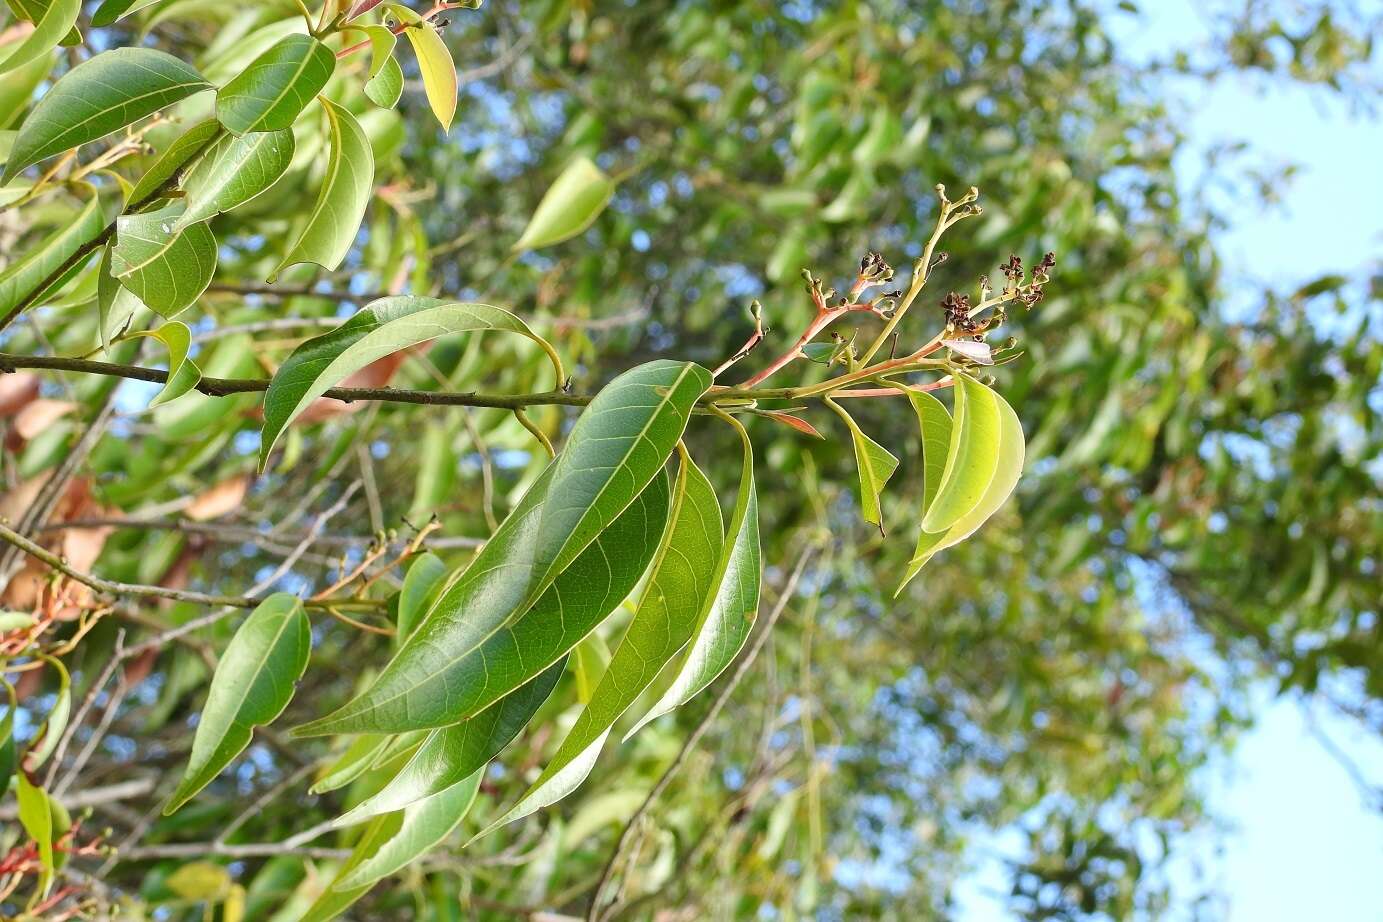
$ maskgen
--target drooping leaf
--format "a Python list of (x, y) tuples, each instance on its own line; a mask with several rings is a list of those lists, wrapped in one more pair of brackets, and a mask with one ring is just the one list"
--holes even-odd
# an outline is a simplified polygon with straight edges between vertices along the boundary
[(966, 375), (957, 375), (955, 388), (955, 415), (944, 474), (936, 496), (923, 518), (922, 529), (932, 533), (946, 531), (978, 504), (994, 475), (998, 463), (997, 450), (999, 442), (1000, 420), (998, 405), (993, 392)]
[(52, 886), (54, 867), (54, 844), (52, 811), (47, 793), (40, 787), (33, 785), (21, 771), (17, 776), (18, 817), (25, 831), (38, 847), (40, 864), (39, 892), (45, 897)]
[[(81, 0), (52, 0), (34, 26), (34, 30), (24, 39), (11, 49), (0, 62), (0, 75), (19, 69), (46, 55), (70, 34), (80, 14)], [(5, 181), (14, 174), (7, 168)]]
[(448, 47), (437, 32), (435, 27), (409, 8), (391, 3), (386, 9), (407, 26), (404, 30), (416, 55), (429, 105), (445, 131), (449, 131), (457, 106), (458, 82), (455, 65)]
[[(0, 315), (4, 315), (32, 294), (54, 272), (64, 265), (103, 231), (107, 224), (107, 213), (95, 188), (83, 182), (80, 186), (88, 198), (82, 209), (68, 225), (48, 237), (0, 273)], [(42, 296), (57, 290), (66, 279), (66, 274), (48, 286), (35, 302), (40, 301)]]
[[(710, 372), (694, 364), (655, 360), (618, 376), (598, 394), (575, 424), (565, 449), (532, 487), (383, 672), (374, 687), (335, 713), (297, 729), (299, 736), (351, 732), (385, 732), (444, 725), (467, 716), (457, 711), (453, 679), (469, 680), (476, 664), (472, 656), (507, 624), (527, 611), (574, 559), (632, 503), (659, 472), (682, 433), (694, 405), (711, 384)], [(499, 698), (493, 685), (484, 691)], [(484, 706), (481, 695), (472, 707)]]
[(111, 247), (107, 246), (103, 252), (98, 271), (97, 286), (98, 330), (103, 350), (109, 351), (111, 337), (122, 331), (131, 321), (136, 311), (143, 307), (137, 296), (118, 282), (111, 272)]
[(683, 454), (674, 491), (668, 528), (659, 546), (650, 577), (635, 614), (588, 703), (542, 773), (513, 807), (488, 827), (481, 835), (528, 815), (563, 798), (584, 781), (598, 757), (611, 728), (654, 681), (663, 667), (683, 648), (693, 632), (716, 575), (724, 540), (721, 511), (713, 486), (688, 455)]
[(59, 660), (49, 658), (48, 663), (57, 671), (59, 678), (59, 690), (39, 732), (29, 744), (28, 749), (23, 758), (23, 770), (32, 774), (46, 762), (55, 750), (67, 727), (71, 712), (72, 702), (71, 683), (70, 676), (66, 668)]
[(400, 591), (398, 607), (397, 639), (400, 644), (407, 639), (422, 620), (444, 583), (448, 572), (445, 563), (436, 555), (429, 552), (420, 555), (410, 564)]
[[(971, 535), (1003, 505), (1020, 478), (1025, 457), (1025, 442), (1021, 423), (1016, 413), (1002, 396), (990, 391), (999, 411), (999, 437), (996, 451), (996, 469), (980, 501), (946, 531), (940, 533), (920, 532), (917, 545), (896, 596), (936, 553), (960, 543)], [(932, 460), (946, 450), (942, 439), (947, 438), (950, 420), (940, 402), (926, 393), (909, 392), (923, 428), (924, 460), (925, 472), (924, 501), (930, 500), (926, 493), (938, 489), (933, 484), (940, 462)], [(988, 389), (976, 381), (974, 387)]]
[(188, 173), (183, 183), (186, 209), (174, 225), (175, 232), (246, 203), (271, 187), (289, 167), (294, 153), (294, 137), (290, 128), (277, 131), (257, 132), (242, 136), (227, 135), (214, 144)]
[(193, 224), (179, 231), (176, 226), (185, 209), (185, 202), (175, 201), (158, 210), (120, 216), (116, 223), (116, 238), (111, 250), (111, 272), (118, 280), (152, 310), (166, 318), (171, 318), (195, 303), (206, 289), (214, 275), (218, 257), (215, 239), (206, 223)]
[(445, 335), (488, 330), (514, 333), (528, 337), (540, 345), (552, 356), (556, 369), (561, 367), (551, 346), (514, 314), (489, 305), (412, 296), (395, 296), (372, 301), (338, 328), (303, 343), (287, 358), (274, 375), (264, 399), (265, 422), (261, 440), (260, 465), (262, 471), (275, 444), (289, 424), (327, 390), (375, 360), (407, 348)]
[(615, 192), (615, 183), (588, 158), (578, 157), (568, 164), (544, 195), (520, 238), (514, 245), (514, 250), (532, 250), (559, 243), (577, 235), (587, 229), (604, 209)]
[(167, 53), (147, 48), (128, 47), (109, 50), (86, 60), (62, 76), (35, 106), (21, 127), (1, 182), (1, 186), (23, 169), (53, 155), (99, 139), (211, 86), (193, 67)]
[(465, 779), (442, 791), (411, 804), (403, 810), (402, 822), (398, 831), (378, 848), (374, 854), (360, 863), (332, 887), (347, 890), (367, 886), (382, 878), (399, 870), (441, 842), (455, 830), (475, 802), (484, 769), (478, 769)]
[(739, 491), (711, 581), (711, 588), (702, 603), (689, 647), (672, 683), (661, 699), (626, 735), (626, 740), (649, 722), (679, 707), (701, 692), (730, 665), (746, 641), (757, 615), (761, 588), (761, 552), (759, 538), (758, 506), (752, 446), (746, 434), (741, 430), (743, 445), (742, 471)]
[(0, 678), (0, 684), (3, 684), (7, 695), (5, 716), (0, 719), (0, 792), (7, 791), (17, 763), (17, 748), (13, 732), (14, 716), (17, 709), (17, 702), (14, 688), (6, 681)]
[(825, 438), (811, 423), (790, 413), (771, 410), (759, 410), (757, 414), (774, 420), (802, 433), (818, 439), (824, 440)]
[(402, 824), (402, 812), (379, 816), (365, 831), (356, 845), (350, 857), (335, 875), (332, 882), (307, 909), (299, 922), (326, 922), (336, 918), (370, 889), (370, 884), (347, 889), (338, 887), (339, 883), (358, 866), (376, 854), (383, 845), (395, 836)]
[(366, 135), (349, 111), (324, 97), (319, 97), (328, 125), (329, 151), (326, 170), (316, 203), (301, 234), (275, 270), (275, 275), (286, 267), (301, 262), (312, 262), (330, 270), (336, 269), (345, 257), (355, 239), (371, 194), (374, 174), (373, 153)]
[(529, 682), (474, 716), (450, 726), (432, 730), (414, 755), (382, 789), (337, 820), (337, 826), (356, 824), (374, 816), (398, 810), (451, 787), (481, 768), (504, 749), (522, 730), (552, 693), (565, 667), (565, 657)]
[(235, 134), (289, 129), (304, 108), (325, 86), (335, 68), (335, 55), (327, 46), (310, 36), (295, 34), (285, 37), (262, 54), (217, 92), (216, 112), (219, 122)]
[(309, 622), (299, 599), (286, 593), (275, 593), (259, 605), (238, 629), (218, 664), (196, 732), (187, 768), (179, 785), (163, 812), (170, 815), (200, 791), (250, 743), (254, 727), (269, 723), (279, 715), (292, 697), (294, 685), (306, 668), (310, 651)]
[(339, 789), (352, 782), (371, 768), (393, 739), (389, 734), (363, 734), (354, 738), (343, 753), (316, 778), (308, 791), (313, 794), (319, 794)]
[(850, 431), (859, 479), (861, 508), (864, 520), (882, 529), (882, 515), (880, 496), (886, 484), (898, 467), (898, 459), (863, 432), (851, 416), (838, 404), (828, 399), (826, 403), (846, 424)]
[(133, 205), (142, 204), (150, 199), (173, 178), (175, 174), (205, 150), (223, 130), (213, 118), (194, 124), (169, 145), (136, 183), (128, 199)]
[(368, 99), (383, 108), (390, 109), (397, 105), (403, 91), (403, 77), (401, 68), (393, 55), (396, 43), (396, 36), (390, 29), (376, 24), (357, 28), (369, 38), (371, 46), (371, 63), (363, 90)]

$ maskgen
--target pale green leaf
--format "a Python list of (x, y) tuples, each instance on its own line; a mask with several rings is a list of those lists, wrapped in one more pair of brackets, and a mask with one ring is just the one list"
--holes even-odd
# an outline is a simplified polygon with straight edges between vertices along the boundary
[(371, 883), (347, 889), (338, 887), (339, 883), (357, 867), (375, 855), (383, 845), (394, 837), (401, 827), (403, 816), (400, 812), (378, 817), (365, 831), (356, 845), (349, 859), (340, 868), (330, 884), (309, 907), (298, 922), (326, 922), (336, 918), (370, 889)]
[(586, 157), (578, 157), (569, 163), (543, 197), (520, 238), (514, 245), (514, 250), (532, 250), (562, 242), (586, 230), (607, 205), (615, 190), (615, 182)]
[(371, 302), (336, 329), (304, 342), (278, 367), (264, 398), (265, 422), (261, 440), (260, 467), (264, 469), (271, 451), (287, 426), (324, 392), (373, 361), (406, 348), (447, 335), (480, 331), (508, 332), (526, 336), (542, 346), (560, 370), (553, 348), (513, 313), (485, 304), (449, 301), (413, 296), (394, 296)]
[(934, 500), (922, 520), (922, 529), (927, 532), (944, 532), (977, 506), (993, 477), (997, 466), (1000, 429), (1000, 415), (997, 401), (993, 392), (966, 375), (957, 375), (955, 388), (955, 416), (943, 479)]
[[(57, 231), (33, 247), (24, 255), (0, 273), (0, 316), (4, 315), (29, 296), (53, 273), (75, 256), (82, 248), (100, 235), (108, 223), (107, 213), (95, 188), (82, 182), (79, 186), (88, 198), (82, 209), (67, 226)], [(45, 295), (55, 291), (67, 280), (65, 275), (46, 287)], [(40, 296), (34, 303), (42, 301)]]
[(294, 137), (290, 128), (277, 131), (257, 132), (242, 136), (227, 135), (213, 145), (188, 173), (182, 185), (185, 195), (186, 209), (174, 225), (175, 232), (248, 202), (271, 187), (288, 169), (294, 153)]
[(294, 34), (282, 39), (262, 54), (218, 91), (216, 106), (217, 119), (234, 134), (289, 129), (304, 108), (325, 86), (335, 68), (335, 55), (326, 45), (309, 36)]
[[(477, 654), (493, 638), (503, 647), (531, 642), (511, 631), (500, 636), (501, 629), (528, 610), (566, 568), (639, 497), (659, 473), (681, 435), (694, 406), (711, 384), (710, 372), (694, 364), (655, 360), (618, 376), (595, 397), (574, 426), (565, 448), (430, 612), (429, 616), (387, 666), (374, 687), (332, 715), (297, 729), (299, 736), (351, 732), (389, 732), (443, 725), (461, 719), (504, 693), (495, 683), (476, 685)], [(566, 632), (544, 632), (543, 643), (567, 642)], [(467, 704), (458, 708), (463, 685), (467, 692)], [(584, 630), (569, 640), (568, 648), (584, 635)], [(665, 515), (666, 483), (662, 485)]]
[(883, 489), (898, 467), (898, 459), (864, 433), (852, 417), (834, 401), (827, 399), (826, 403), (846, 424), (850, 431), (859, 479), (861, 511), (866, 522), (882, 528), (882, 512), (880, 498)]
[(168, 183), (176, 173), (204, 151), (223, 130), (213, 118), (194, 124), (169, 145), (136, 183), (129, 196), (129, 201), (136, 205), (146, 202)]
[(759, 538), (758, 506), (752, 447), (748, 438), (741, 432), (743, 443), (742, 471), (738, 496), (711, 580), (711, 586), (702, 603), (689, 648), (670, 686), (663, 696), (626, 736), (626, 740), (649, 722), (679, 707), (701, 692), (730, 665), (746, 641), (757, 615), (761, 588), (761, 552)]
[(48, 664), (57, 671), (59, 678), (59, 690), (42, 726), (31, 742), (23, 759), (23, 770), (32, 773), (42, 766), (53, 753), (66, 729), (71, 714), (72, 698), (70, 676), (65, 666), (57, 659), (49, 659)]
[(179, 785), (163, 812), (170, 815), (203, 788), (250, 743), (254, 727), (269, 723), (279, 715), (291, 699), (295, 684), (307, 666), (310, 650), (309, 622), (299, 599), (286, 593), (275, 593), (259, 605), (238, 629), (218, 664), (195, 735), (187, 769)]
[[(52, 0), (28, 36), (12, 48), (0, 62), (0, 74), (4, 74), (21, 68), (47, 55), (70, 34), (81, 12), (81, 0)], [(7, 167), (5, 182), (14, 173)]]
[(111, 337), (120, 333), (131, 323), (137, 311), (144, 307), (139, 298), (116, 280), (111, 271), (111, 246), (106, 246), (103, 251), (98, 271), (97, 284), (98, 330), (103, 350), (109, 351)]
[(371, 45), (371, 63), (363, 89), (366, 96), (378, 106), (391, 110), (398, 102), (403, 91), (403, 77), (401, 68), (393, 55), (397, 38), (391, 29), (378, 25), (354, 27), (366, 35)]
[(4, 184), (21, 170), (45, 158), (104, 137), (197, 92), (212, 88), (196, 69), (169, 54), (154, 49), (129, 47), (110, 50), (88, 59), (63, 75), (35, 106), (22, 125), (0, 184)]
[(23, 828), (30, 838), (37, 844), (41, 869), (38, 888), (42, 896), (46, 896), (52, 885), (54, 866), (53, 817), (48, 795), (43, 789), (30, 783), (25, 774), (21, 772), (16, 775), (17, 783), (18, 817)]
[(407, 639), (422, 620), (444, 584), (448, 573), (445, 563), (435, 554), (428, 552), (420, 555), (410, 564), (400, 591), (398, 606), (397, 639), (400, 644)]
[(693, 632), (715, 576), (724, 540), (721, 511), (714, 489), (700, 469), (684, 453), (674, 489), (669, 524), (658, 549), (651, 574), (635, 614), (591, 698), (543, 772), (513, 807), (488, 827), (486, 833), (560, 800), (578, 787), (589, 774), (613, 725), (654, 681), (663, 667), (683, 648)]
[(577, 700), (582, 705), (588, 704), (610, 661), (610, 650), (598, 633), (592, 632), (577, 644), (573, 649), (571, 657), (576, 690)]
[(416, 55), (429, 105), (445, 131), (449, 131), (456, 110), (458, 91), (458, 79), (451, 53), (434, 26), (409, 8), (391, 3), (386, 9), (407, 26), (404, 30)]
[(208, 286), (215, 272), (218, 256), (215, 239), (206, 223), (194, 224), (179, 231), (175, 228), (186, 206), (182, 201), (175, 201), (158, 210), (121, 216), (117, 219), (115, 241), (111, 250), (111, 273), (152, 310), (166, 318), (171, 318), (195, 303)]
[(379, 847), (373, 855), (363, 861), (334, 885), (334, 889), (348, 890), (369, 885), (378, 880), (401, 869), (447, 838), (459, 825), (475, 801), (483, 774), (483, 769), (478, 769), (468, 777), (446, 789), (414, 803), (404, 809), (402, 822), (397, 832)]
[(313, 794), (319, 794), (339, 789), (355, 780), (371, 768), (390, 744), (393, 737), (386, 734), (362, 734), (354, 738), (343, 753), (318, 776), (308, 791)]
[(13, 732), (14, 716), (17, 709), (16, 695), (12, 685), (0, 678), (7, 694), (7, 707), (4, 717), (0, 719), (0, 796), (7, 790), (17, 764), (17, 747)]
[(324, 97), (319, 97), (328, 125), (329, 150), (326, 169), (316, 203), (301, 234), (275, 270), (275, 275), (286, 267), (301, 262), (312, 262), (330, 270), (336, 269), (345, 257), (355, 239), (371, 194), (374, 175), (373, 153), (366, 135), (349, 111)]
[[(0, 130), (13, 127), (27, 107), (39, 85), (50, 75), (53, 64), (53, 53), (39, 56), (28, 64), (0, 76)], [(5, 47), (0, 47), (0, 56), (5, 55)]]
[(414, 755), (382, 789), (336, 821), (337, 826), (356, 824), (374, 816), (398, 810), (453, 786), (484, 766), (517, 736), (552, 693), (565, 667), (565, 659), (561, 659), (534, 679), (471, 718), (450, 726), (432, 730)]
[(0, 634), (4, 634), (18, 630), (31, 628), (36, 622), (33, 615), (25, 612), (5, 610), (0, 610)]

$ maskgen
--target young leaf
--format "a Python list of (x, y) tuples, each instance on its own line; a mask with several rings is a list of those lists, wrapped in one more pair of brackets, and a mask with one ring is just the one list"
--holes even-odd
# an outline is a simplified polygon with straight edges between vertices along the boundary
[(502, 751), (522, 730), (552, 693), (565, 667), (566, 659), (562, 658), (534, 679), (474, 716), (450, 726), (432, 730), (414, 755), (385, 787), (336, 821), (337, 826), (353, 825), (377, 815), (402, 809), (418, 801), (447, 789), (474, 773)]
[(588, 228), (607, 205), (615, 190), (615, 183), (588, 158), (579, 156), (569, 164), (545, 193), (519, 240), (514, 245), (513, 250), (532, 250), (559, 243), (579, 234)]
[(111, 272), (118, 280), (152, 310), (166, 318), (171, 318), (193, 304), (207, 288), (215, 272), (218, 254), (214, 237), (205, 223), (194, 224), (179, 231), (175, 227), (183, 213), (186, 204), (176, 201), (155, 211), (123, 215), (116, 221), (116, 238), (111, 250)]
[[(80, 186), (89, 197), (83, 208), (70, 224), (48, 237), (0, 273), (0, 315), (7, 314), (12, 308), (34, 292), (35, 288), (103, 231), (107, 223), (107, 215), (96, 189), (82, 182)], [(66, 280), (66, 276), (48, 287), (48, 293), (57, 290)]]
[(286, 593), (277, 593), (265, 599), (241, 625), (227, 647), (214, 674), (205, 707), (195, 733), (190, 759), (182, 780), (163, 812), (168, 816), (192, 798), (250, 743), (254, 727), (269, 723), (279, 715), (291, 699), (295, 684), (306, 668), (310, 650), (309, 622), (299, 599)]
[(136, 205), (146, 202), (170, 181), (175, 174), (205, 150), (209, 144), (222, 133), (222, 128), (213, 118), (193, 125), (169, 145), (136, 183), (129, 196), (129, 201)]
[(107, 246), (103, 251), (98, 270), (97, 285), (98, 330), (103, 350), (109, 351), (111, 336), (119, 333), (130, 323), (136, 311), (143, 307), (138, 298), (115, 279), (111, 271), (111, 247)]
[(325, 86), (335, 68), (335, 55), (326, 45), (307, 35), (293, 34), (282, 39), (262, 54), (217, 92), (216, 115), (221, 124), (237, 135), (252, 132), (273, 131), (290, 128), (304, 108)]
[(329, 152), (325, 173), (317, 201), (301, 234), (275, 270), (275, 276), (286, 267), (301, 262), (312, 262), (330, 270), (336, 269), (345, 257), (355, 239), (371, 193), (374, 174), (373, 153), (366, 135), (349, 111), (324, 97), (319, 97), (328, 124)]
[(649, 722), (679, 707), (706, 688), (734, 660), (747, 639), (758, 611), (761, 586), (761, 555), (753, 451), (747, 433), (739, 426), (743, 445), (742, 471), (739, 492), (712, 577), (710, 590), (702, 603), (689, 649), (670, 687), (653, 707), (625, 736), (626, 741)]
[[(35, 24), (33, 31), (0, 61), (0, 75), (22, 67), (47, 54), (64, 40), (76, 23), (81, 11), (81, 0), (53, 0)], [(4, 184), (14, 175), (7, 166), (5, 178), (0, 184)]]
[[(322, 735), (346, 732), (389, 732), (444, 725), (467, 715), (456, 710), (454, 678), (472, 682), (477, 663), (472, 656), (507, 624), (527, 611), (574, 559), (639, 496), (660, 471), (683, 432), (692, 409), (711, 384), (710, 372), (694, 364), (655, 360), (619, 375), (597, 395), (575, 424), (565, 449), (532, 487), (381, 674), (374, 687), (333, 714), (294, 730), (297, 735)], [(500, 696), (487, 687), (488, 701)], [(480, 695), (471, 706), (483, 706)]]
[(558, 801), (576, 789), (589, 774), (613, 725), (650, 685), (691, 636), (712, 584), (724, 542), (721, 511), (713, 486), (695, 464), (684, 453), (673, 493), (671, 517), (653, 564), (652, 573), (637, 610), (591, 698), (544, 771), (513, 807), (492, 823), (480, 836)]
[(39, 891), (45, 898), (51, 887), (54, 869), (53, 813), (48, 796), (43, 789), (30, 783), (23, 771), (17, 774), (18, 817), (24, 830), (38, 846), (40, 864)]
[[(1025, 453), (1025, 442), (1020, 420), (1010, 405), (999, 394), (990, 391), (998, 407), (1000, 420), (996, 470), (981, 499), (974, 508), (942, 533), (922, 532), (896, 596), (935, 554), (966, 539), (1000, 508), (1014, 489), (1021, 475)], [(924, 464), (926, 471), (924, 486), (924, 500), (931, 499), (926, 495), (938, 473), (932, 455), (940, 455), (949, 422), (944, 406), (928, 394), (909, 391), (923, 428)]]
[(403, 84), (402, 70), (393, 55), (396, 43), (396, 36), (390, 29), (379, 25), (356, 27), (367, 36), (371, 45), (371, 63), (363, 89), (366, 97), (382, 108), (391, 109), (397, 104), (402, 94)]
[(978, 504), (996, 471), (1000, 425), (999, 408), (993, 392), (968, 376), (957, 374), (954, 388), (956, 409), (944, 474), (936, 496), (923, 518), (922, 530), (933, 533), (946, 531)]
[(271, 187), (289, 167), (295, 150), (293, 133), (289, 128), (277, 131), (257, 132), (243, 136), (227, 135), (213, 145), (189, 172), (183, 183), (186, 209), (174, 225), (175, 232), (246, 203)]
[(398, 607), (397, 640), (400, 644), (407, 639), (423, 618), (445, 582), (448, 571), (443, 561), (433, 553), (420, 554), (410, 565), (400, 591)]
[(416, 55), (429, 105), (445, 131), (449, 131), (456, 110), (458, 90), (458, 80), (454, 63), (449, 50), (434, 26), (409, 8), (391, 3), (386, 9), (406, 25), (404, 30)]
[(106, 51), (83, 62), (62, 76), (35, 106), (19, 132), (0, 184), (4, 185), (20, 171), (48, 157), (104, 137), (197, 92), (212, 88), (195, 68), (166, 53), (148, 48), (127, 47)]
[(898, 459), (865, 434), (849, 414), (834, 401), (827, 399), (826, 403), (846, 424), (851, 434), (860, 485), (860, 504), (865, 521), (882, 529), (882, 516), (880, 496), (887, 482), (897, 469)]
[(758, 410), (755, 414), (772, 419), (802, 433), (818, 439), (824, 440), (824, 436), (809, 422), (788, 412), (771, 410)]
[(39, 732), (31, 742), (23, 760), (23, 771), (32, 773), (42, 766), (52, 754), (65, 731), (70, 717), (72, 703), (70, 675), (61, 662), (50, 658), (49, 663), (58, 672), (60, 685), (53, 706), (50, 710)]
[(489, 330), (514, 333), (533, 339), (551, 355), (561, 381), (561, 364), (551, 346), (514, 314), (489, 305), (412, 296), (395, 296), (372, 301), (338, 328), (301, 344), (282, 364), (273, 377), (264, 400), (265, 422), (261, 440), (260, 469), (265, 469), (271, 451), (287, 426), (317, 398), (354, 372), (384, 356), (449, 334)]

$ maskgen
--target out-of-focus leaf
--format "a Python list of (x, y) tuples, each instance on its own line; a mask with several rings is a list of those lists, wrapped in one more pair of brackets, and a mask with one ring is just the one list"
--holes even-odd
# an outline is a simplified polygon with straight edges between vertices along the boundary
[[(0, 76), (0, 130), (12, 128), (28, 105), (38, 87), (51, 73), (53, 55), (51, 51), (45, 55), (40, 55), (28, 64)], [(0, 55), (5, 54), (5, 48), (0, 45)]]
[(144, 337), (156, 339), (166, 347), (168, 352), (168, 377), (163, 387), (148, 405), (154, 407), (177, 398), (194, 389), (201, 379), (200, 369), (188, 356), (191, 343), (191, 330), (180, 321), (169, 321), (152, 330), (132, 332), (129, 337)]
[[(0, 315), (4, 315), (29, 296), (54, 272), (66, 263), (85, 245), (97, 237), (105, 229), (107, 218), (96, 189), (83, 182), (80, 187), (88, 197), (85, 205), (69, 224), (48, 237), (0, 273)], [(40, 297), (57, 289), (65, 281), (65, 276), (54, 281)]]
[(4, 685), (7, 698), (5, 715), (0, 720), (0, 792), (7, 791), (17, 763), (17, 748), (13, 733), (14, 716), (17, 706), (14, 688), (7, 682), (0, 678), (0, 684)]
[(253, 727), (269, 723), (279, 715), (291, 699), (295, 684), (307, 666), (310, 650), (309, 622), (298, 597), (278, 592), (262, 602), (238, 629), (218, 664), (193, 742), (193, 747), (184, 776), (163, 812), (168, 816), (194, 796), (245, 748), (253, 736)]
[(604, 388), (580, 416), (564, 449), (388, 665), (373, 687), (336, 713), (295, 730), (298, 735), (324, 735), (345, 732), (389, 732), (443, 725), (460, 719), (497, 697), (498, 686), (486, 686), (467, 709), (457, 710), (458, 682), (471, 683), (478, 663), (473, 655), (495, 637), (500, 644), (512, 643), (513, 633), (496, 638), (501, 629), (528, 610), (566, 568), (631, 504), (657, 476), (683, 432), (694, 405), (711, 384), (710, 372), (692, 363), (654, 361), (625, 372)]
[(304, 108), (325, 86), (335, 68), (335, 55), (326, 45), (308, 36), (294, 34), (282, 39), (262, 54), (217, 92), (216, 112), (219, 122), (235, 134), (281, 130), (290, 128)]
[[(19, 69), (48, 54), (70, 34), (81, 12), (81, 0), (52, 0), (30, 34), (11, 49), (0, 61), (0, 75)], [(5, 183), (15, 174), (7, 166)]]
[(530, 250), (552, 245), (574, 237), (590, 226), (607, 205), (615, 190), (615, 182), (586, 157), (579, 157), (570, 162), (544, 195), (520, 238), (514, 245), (514, 250)]
[(127, 288), (151, 309), (166, 318), (171, 318), (195, 303), (210, 283), (217, 265), (217, 251), (215, 239), (205, 222), (178, 230), (176, 226), (185, 208), (184, 202), (174, 202), (158, 210), (121, 216), (117, 221), (116, 240), (111, 249), (111, 273)]
[(330, 270), (336, 269), (345, 257), (354, 241), (370, 198), (374, 175), (374, 158), (368, 139), (349, 110), (321, 96), (319, 100), (325, 113), (328, 127), (329, 153), (323, 182), (315, 205), (302, 232), (275, 271), (275, 275), (286, 267), (301, 262), (312, 262)]
[(174, 230), (178, 232), (192, 224), (200, 222), (250, 201), (271, 187), (290, 166), (295, 148), (293, 134), (288, 128), (276, 131), (256, 132), (242, 136), (227, 135), (213, 145), (189, 172), (183, 183), (186, 209), (174, 224)]
[[(20, 129), (0, 184), (5, 184), (21, 170), (46, 158), (101, 138), (196, 93), (212, 87), (192, 66), (166, 53), (148, 48), (127, 47), (110, 50), (88, 59), (64, 74), (33, 108)], [(70, 0), (56, 0), (51, 10)]]
[(54, 869), (54, 849), (52, 811), (47, 793), (40, 787), (33, 785), (23, 771), (16, 775), (17, 783), (18, 817), (25, 831), (38, 847), (41, 870), (38, 887), (40, 893), (45, 897), (51, 888)]
[(53, 753), (65, 731), (70, 717), (72, 704), (71, 682), (69, 672), (62, 663), (55, 659), (49, 659), (48, 663), (57, 671), (59, 679), (59, 689), (54, 702), (39, 731), (31, 742), (23, 759), (23, 770), (32, 773), (42, 766)]
[(409, 8), (391, 3), (386, 10), (406, 25), (404, 30), (415, 52), (429, 105), (445, 131), (449, 131), (456, 110), (458, 90), (458, 79), (451, 53), (434, 26)]
[(860, 486), (860, 503), (864, 521), (882, 528), (881, 492), (898, 467), (898, 459), (863, 432), (853, 418), (838, 404), (828, 399), (826, 403), (846, 423), (851, 435)]
[(371, 768), (394, 738), (386, 734), (363, 734), (353, 738), (345, 751), (318, 776), (309, 790), (313, 795), (340, 789), (358, 778)]
[(492, 331), (516, 333), (534, 340), (552, 356), (555, 368), (561, 367), (551, 346), (514, 314), (489, 305), (412, 296), (382, 298), (369, 304), (336, 329), (304, 342), (287, 358), (274, 375), (264, 399), (265, 422), (261, 440), (260, 467), (264, 469), (272, 449), (287, 426), (317, 398), (351, 374), (385, 356), (440, 337), (463, 332)]
[(378, 817), (364, 832), (346, 863), (341, 868), (331, 882), (306, 911), (299, 922), (326, 922), (336, 918), (370, 889), (371, 884), (348, 888), (338, 888), (339, 883), (357, 867), (377, 853), (384, 844), (394, 837), (402, 825), (402, 811)]
[(993, 477), (997, 466), (1000, 425), (999, 409), (994, 393), (967, 375), (957, 375), (954, 389), (956, 410), (944, 474), (936, 496), (923, 518), (922, 529), (934, 533), (947, 530), (978, 504)]
[(232, 883), (230, 875), (225, 867), (206, 861), (193, 861), (180, 867), (166, 878), (165, 883), (168, 889), (183, 899), (198, 901), (219, 901), (227, 894)]

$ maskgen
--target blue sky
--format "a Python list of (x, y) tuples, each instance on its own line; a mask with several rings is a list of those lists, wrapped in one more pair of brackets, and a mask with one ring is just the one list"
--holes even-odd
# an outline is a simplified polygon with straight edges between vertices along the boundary
[[(1296, 699), (1275, 699), (1266, 683), (1257, 694), (1259, 722), (1204, 778), (1212, 810), (1228, 824), (1228, 832), (1193, 843), (1191, 852), (1204, 863), (1205, 878), (1198, 880), (1187, 861), (1172, 877), (1183, 901), (1208, 885), (1219, 889), (1230, 922), (1270, 922), (1322, 918), (1337, 922), (1379, 922), (1383, 915), (1383, 814), (1370, 809), (1348, 772), (1311, 732), (1306, 714), (1373, 785), (1383, 785), (1383, 743), (1354, 722)], [(1208, 86), (1200, 81), (1168, 81), (1163, 87), (1178, 100), (1191, 145), (1177, 168), (1185, 181), (1196, 179), (1202, 152), (1222, 141), (1248, 140), (1254, 164), (1298, 164), (1299, 172), (1283, 190), (1282, 203), (1267, 210), (1249, 207), (1219, 241), (1229, 277), (1286, 289), (1330, 272), (1364, 280), (1383, 254), (1383, 185), (1378, 164), (1383, 145), (1383, 122), (1320, 92), (1269, 81), (1232, 78)], [(1148, 0), (1138, 15), (1112, 14), (1116, 34), (1127, 53), (1145, 55), (1194, 44), (1206, 35), (1205, 5), (1179, 0)], [(1003, 920), (1004, 879), (996, 865), (982, 867), (962, 891), (959, 919)]]

